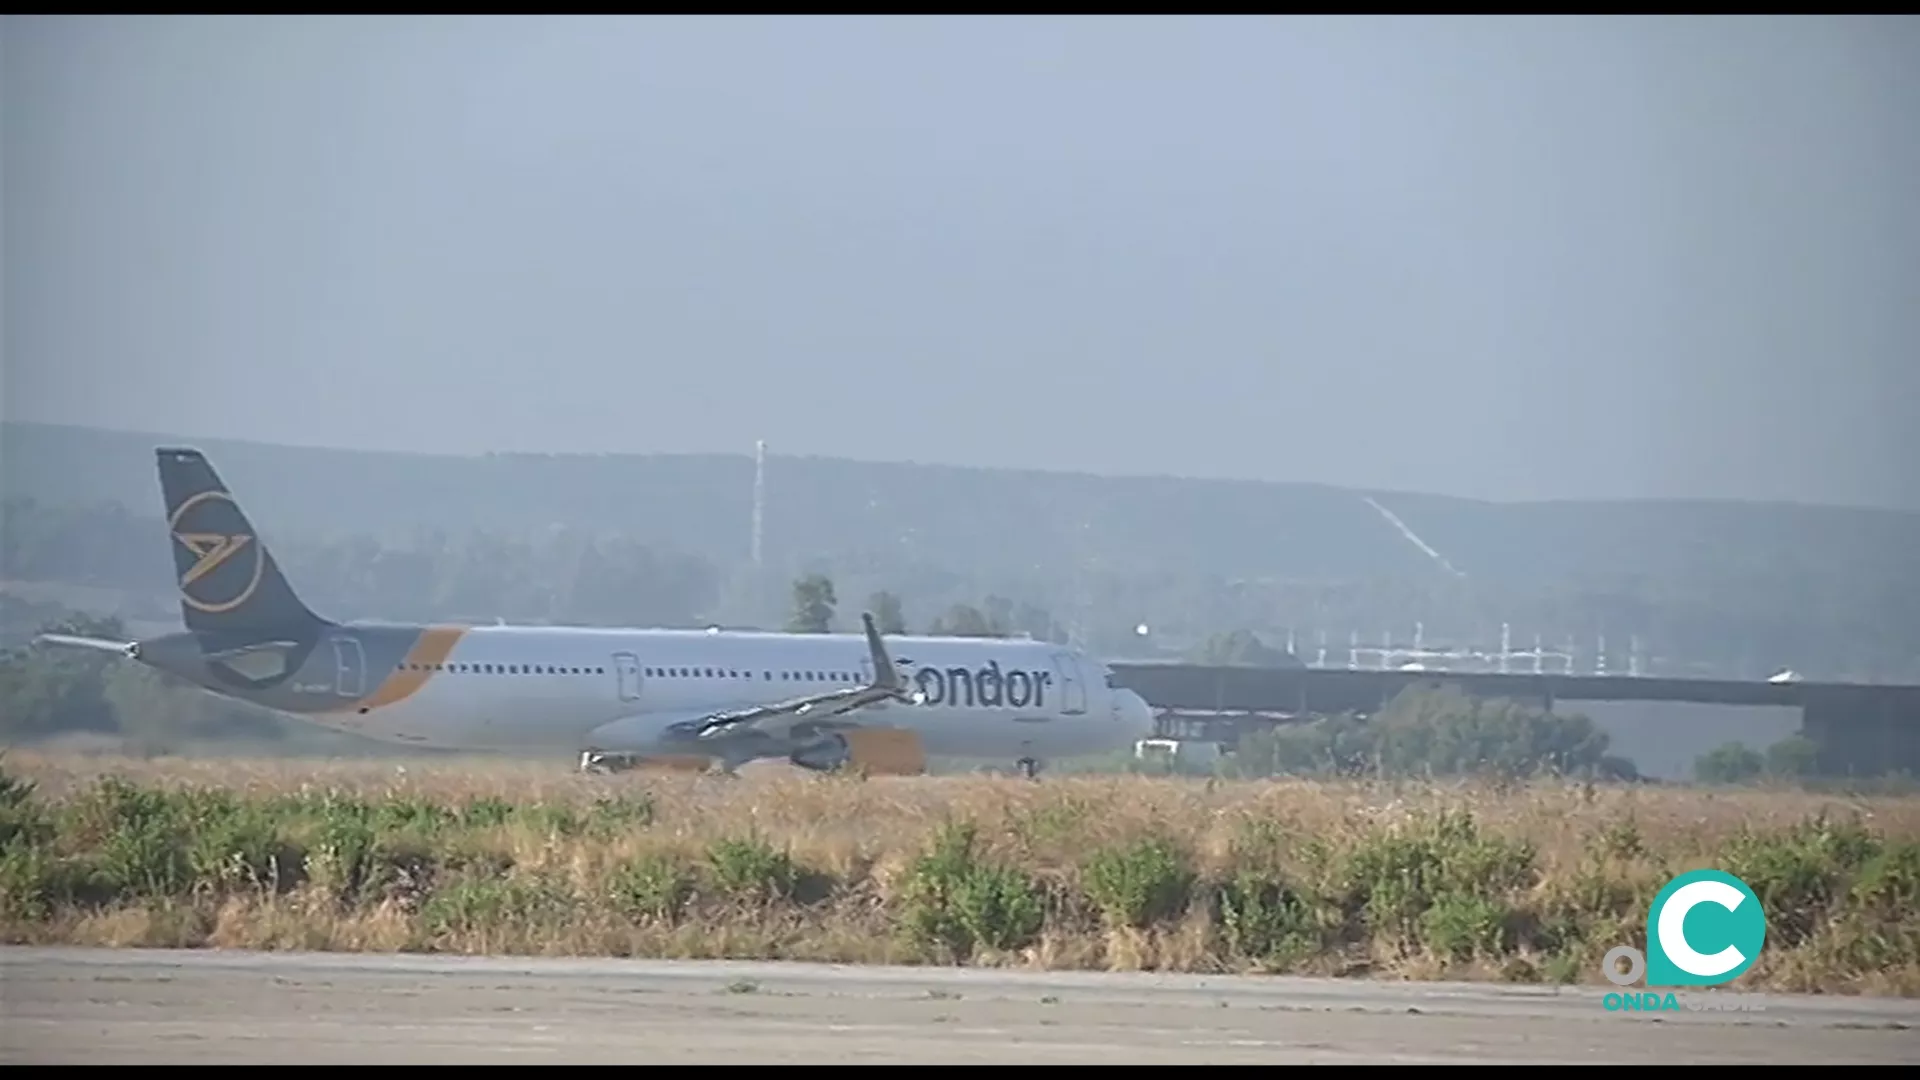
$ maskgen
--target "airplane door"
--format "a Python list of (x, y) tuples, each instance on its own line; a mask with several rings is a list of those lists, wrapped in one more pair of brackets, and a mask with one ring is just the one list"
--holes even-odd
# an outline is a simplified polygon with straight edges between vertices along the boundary
[(358, 639), (346, 637), (333, 638), (333, 648), (336, 660), (336, 692), (339, 697), (356, 698), (365, 695), (365, 658), (363, 648)]
[(1086, 709), (1086, 697), (1078, 660), (1072, 653), (1054, 653), (1054, 665), (1061, 678), (1061, 689), (1062, 711), (1070, 716), (1084, 713)]
[(616, 674), (619, 699), (623, 701), (636, 701), (640, 698), (642, 682), (642, 672), (636, 656), (628, 653), (620, 653), (613, 656), (613, 662)]

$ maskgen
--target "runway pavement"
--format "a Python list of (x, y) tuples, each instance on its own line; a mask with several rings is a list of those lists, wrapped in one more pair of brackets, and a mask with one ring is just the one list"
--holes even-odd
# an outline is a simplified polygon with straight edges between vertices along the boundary
[(0, 1061), (10, 1064), (899, 1063), (1173, 1064), (1178, 1063), (1909, 1063), (1920, 1060), (1920, 1000), (1713, 994), (1743, 1011), (1629, 1014), (1606, 1011), (1601, 989), (1236, 977), (843, 967), (820, 965), (181, 951), (0, 948)]

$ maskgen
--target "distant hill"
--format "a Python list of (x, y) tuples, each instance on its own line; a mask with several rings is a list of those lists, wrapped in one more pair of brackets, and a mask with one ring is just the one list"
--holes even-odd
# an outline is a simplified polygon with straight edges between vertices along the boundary
[[(1920, 514), (1881, 510), (1705, 501), (1495, 503), (1441, 496), (1357, 491), (1317, 485), (1091, 475), (773, 456), (768, 466), (766, 549), (777, 561), (865, 551), (899, 553), (957, 569), (1047, 570), (1090, 558), (1109, 570), (1147, 573), (1202, 572), (1228, 578), (1356, 579), (1448, 573), (1368, 501), (1370, 497), (1468, 578), (1538, 583), (1594, 578), (1664, 577), (1729, 564), (1787, 575), (1842, 563), (1863, 574), (1899, 578), (1920, 574)], [(187, 444), (206, 450), (263, 529), (403, 538), (420, 529), (529, 531), (556, 524), (621, 532), (730, 565), (748, 556), (753, 464), (750, 455), (496, 455), (465, 457), (310, 448), (15, 422), (0, 425), (0, 493), (52, 503), (118, 502), (140, 516), (160, 512), (151, 452), (159, 444)]]
[[(1758, 626), (1778, 640), (1824, 641), (1848, 634), (1899, 662), (1920, 652), (1920, 513), (1813, 506), (1700, 501), (1496, 503), (1420, 494), (1356, 491), (1316, 485), (1088, 475), (773, 456), (768, 465), (765, 552), (775, 573), (823, 563), (879, 581), (901, 566), (937, 569), (974, 597), (992, 589), (1058, 606), (1077, 573), (1146, 596), (1163, 613), (1178, 595), (1196, 632), (1244, 627), (1309, 626), (1336, 600), (1365, 591), (1364, 610), (1407, 622), (1472, 603), (1479, 622), (1525, 606), (1538, 623), (1624, 635), (1658, 624), (1667, 637), (1707, 638)], [(653, 546), (699, 556), (731, 574), (749, 553), (753, 465), (750, 455), (496, 455), (464, 457), (290, 447), (170, 434), (138, 434), (10, 422), (0, 426), (0, 495), (55, 505), (118, 503), (141, 520), (160, 516), (152, 449), (163, 444), (190, 444), (206, 450), (268, 538), (362, 535), (396, 546), (413, 545), (424, 533), (459, 534), (478, 529), (525, 535), (560, 527), (625, 534)], [(1328, 583), (1351, 583), (1331, 601)], [(1373, 640), (1381, 623), (1362, 624)]]

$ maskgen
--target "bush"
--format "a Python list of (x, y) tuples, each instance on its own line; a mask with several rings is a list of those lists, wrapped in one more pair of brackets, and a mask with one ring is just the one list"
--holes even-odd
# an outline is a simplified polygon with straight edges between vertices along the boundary
[(934, 835), (929, 849), (912, 864), (901, 898), (902, 926), (914, 943), (942, 948), (953, 958), (966, 960), (978, 947), (1004, 952), (1024, 948), (1039, 934), (1046, 914), (1041, 890), (1029, 876), (1006, 864), (982, 859), (976, 851), (977, 827), (971, 823), (948, 823)]

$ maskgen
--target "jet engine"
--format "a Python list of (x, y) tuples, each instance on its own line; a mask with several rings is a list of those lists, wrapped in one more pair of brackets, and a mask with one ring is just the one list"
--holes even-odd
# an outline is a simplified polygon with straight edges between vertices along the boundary
[(924, 750), (916, 733), (894, 729), (851, 729), (830, 732), (789, 756), (794, 765), (811, 770), (825, 772), (844, 770), (871, 775), (921, 775), (927, 770)]

